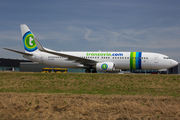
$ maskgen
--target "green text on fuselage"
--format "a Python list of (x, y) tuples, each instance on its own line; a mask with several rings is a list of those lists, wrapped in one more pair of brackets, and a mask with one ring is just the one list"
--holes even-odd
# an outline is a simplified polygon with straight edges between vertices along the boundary
[(85, 54), (88, 56), (111, 56), (111, 53), (89, 53)]

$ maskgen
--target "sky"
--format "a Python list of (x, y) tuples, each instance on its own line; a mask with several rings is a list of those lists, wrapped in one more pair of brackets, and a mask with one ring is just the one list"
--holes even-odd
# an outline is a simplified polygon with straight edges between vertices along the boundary
[(24, 50), (20, 28), (20, 24), (26, 24), (44, 47), (58, 51), (122, 51), (131, 51), (152, 52), (164, 54), (179, 62), (180, 62), (180, 6), (180, 0), (88, 0), (42, 0), (44, 1), (36, 0), (0, 0), (0, 58), (24, 59), (22, 55), (1, 49), (5, 47), (21, 51), (25, 51)]

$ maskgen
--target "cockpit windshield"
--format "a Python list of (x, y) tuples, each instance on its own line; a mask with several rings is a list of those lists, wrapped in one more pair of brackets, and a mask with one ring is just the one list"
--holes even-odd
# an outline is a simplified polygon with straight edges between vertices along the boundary
[(170, 57), (162, 57), (165, 59), (170, 59)]

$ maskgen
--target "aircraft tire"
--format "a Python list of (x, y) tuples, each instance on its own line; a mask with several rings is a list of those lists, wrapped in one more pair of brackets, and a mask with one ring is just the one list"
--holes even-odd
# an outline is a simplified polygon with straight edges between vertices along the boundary
[(97, 71), (95, 69), (91, 72), (93, 73), (97, 73)]

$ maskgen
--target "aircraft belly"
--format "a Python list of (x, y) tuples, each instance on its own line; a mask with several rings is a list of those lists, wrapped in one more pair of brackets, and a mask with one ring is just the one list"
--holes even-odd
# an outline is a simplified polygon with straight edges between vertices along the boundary
[(44, 61), (44, 65), (45, 64), (52, 66), (57, 67), (72, 68), (77, 68), (78, 63), (74, 63), (73, 61), (61, 60), (48, 60)]
[(116, 70), (117, 69), (130, 69), (130, 62), (128, 61), (119, 61), (115, 63)]

